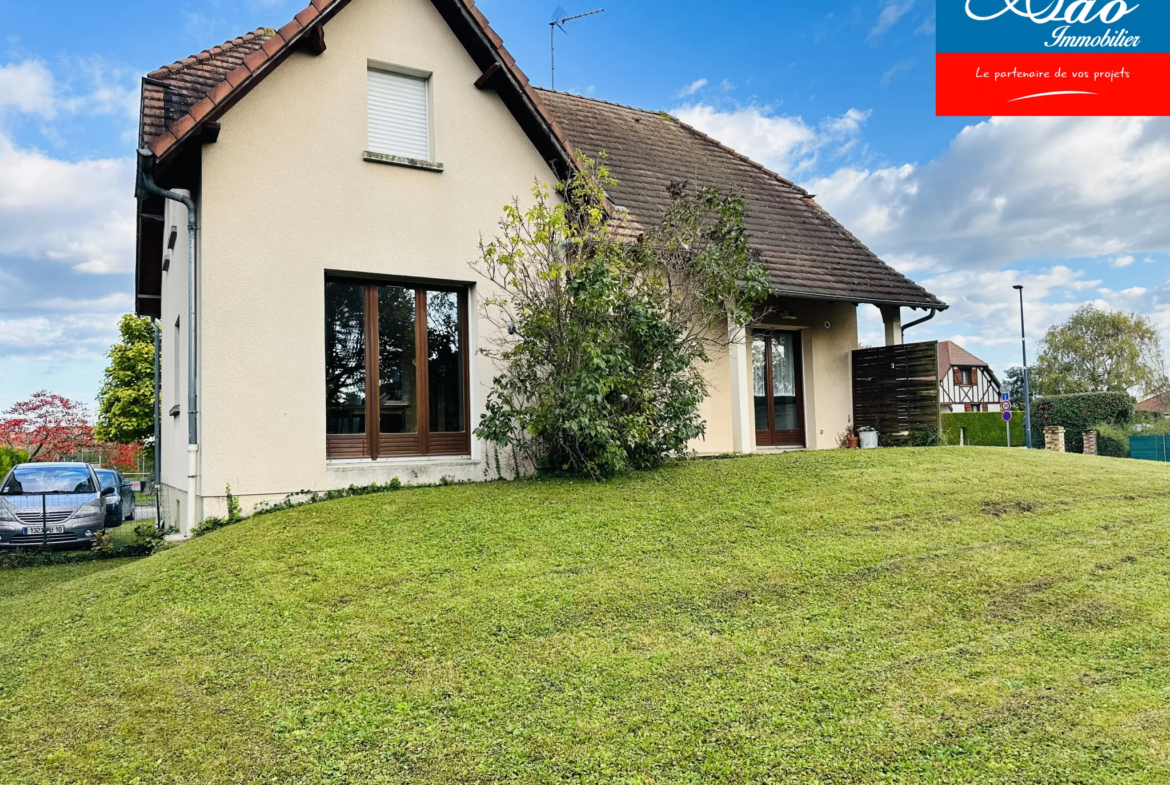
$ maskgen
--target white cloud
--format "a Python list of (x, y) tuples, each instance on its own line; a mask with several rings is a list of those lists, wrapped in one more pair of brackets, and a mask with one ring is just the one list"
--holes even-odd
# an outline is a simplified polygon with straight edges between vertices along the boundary
[(0, 114), (7, 108), (13, 108), (21, 112), (51, 118), (55, 113), (52, 75), (42, 62), (29, 60), (0, 66)]
[(700, 90), (708, 84), (708, 80), (705, 78), (700, 78), (679, 90), (677, 97), (681, 98), (691, 96)]
[(95, 273), (125, 272), (132, 269), (134, 235), (133, 162), (130, 158), (70, 162), (52, 158), (39, 151), (19, 148), (0, 131), (0, 256), (24, 257), (39, 263), (61, 263), (80, 271)]
[(62, 109), (75, 114), (120, 116), (137, 127), (140, 95), (137, 75), (133, 69), (112, 63), (100, 57), (72, 59), (69, 71), (72, 77), (67, 96), (59, 100)]
[(1133, 264), (1135, 260), (1132, 255), (1126, 255), (1125, 256), (1121, 256), (1108, 260), (1111, 267), (1118, 268), (1123, 268)]
[(1170, 211), (1170, 118), (996, 118), (964, 128), (941, 157), (925, 165), (906, 164), (869, 170), (846, 167), (805, 184), (830, 212), (881, 254), (910, 254), (937, 259), (943, 267), (993, 268), (1024, 259), (1096, 257), (1170, 250), (1170, 223), (1163, 219)]
[(55, 315), (51, 317), (29, 317), (0, 320), (0, 359), (18, 358), (46, 362), (100, 359), (117, 339), (120, 315), (114, 313), (102, 315), (80, 313)]
[(883, 74), (880, 80), (880, 86), (887, 87), (897, 78), (909, 72), (913, 66), (913, 60), (903, 60), (896, 63)]
[(815, 164), (820, 151), (827, 148), (836, 154), (846, 152), (856, 144), (860, 131), (870, 115), (869, 111), (851, 109), (842, 115), (824, 119), (818, 126), (811, 126), (800, 117), (773, 114), (767, 107), (751, 105), (725, 112), (707, 104), (687, 104), (671, 111), (682, 120), (739, 152), (783, 174), (791, 176), (810, 170)]
[(890, 30), (904, 16), (914, 7), (914, 0), (886, 0), (874, 25), (868, 33), (867, 40), (874, 41)]
[(115, 292), (100, 298), (84, 299), (72, 299), (64, 297), (54, 297), (36, 301), (31, 306), (35, 308), (47, 310), (98, 313), (102, 314), (111, 313), (124, 314), (133, 309), (134, 303), (132, 295), (128, 292)]
[(936, 31), (936, 8), (932, 7), (928, 15), (921, 24), (915, 31), (915, 35), (934, 35)]

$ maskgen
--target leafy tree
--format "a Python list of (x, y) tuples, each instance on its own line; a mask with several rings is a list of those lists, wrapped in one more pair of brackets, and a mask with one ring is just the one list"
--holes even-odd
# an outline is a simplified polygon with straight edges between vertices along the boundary
[(1086, 304), (1064, 323), (1050, 328), (1041, 343), (1034, 374), (1045, 396), (1091, 392), (1122, 392), (1157, 393), (1165, 380), (1164, 357), (1158, 332), (1151, 322), (1143, 315), (1103, 311)]
[(523, 212), (518, 201), (505, 208), (498, 238), (482, 247), (476, 267), (495, 287), (496, 295), (484, 300), (485, 317), (499, 328), (500, 340), (488, 352), (503, 370), (494, 380), (477, 435), (513, 451), (514, 459), (543, 469), (605, 477), (629, 468), (647, 468), (685, 451), (688, 442), (706, 432), (697, 408), (708, 392), (700, 366), (713, 346), (727, 342), (729, 330), (745, 325), (770, 292), (764, 270), (749, 249), (744, 229), (742, 199), (710, 189), (690, 190), (683, 184), (671, 186), (672, 203), (659, 223), (635, 238), (622, 214), (610, 219), (603, 188), (616, 184), (602, 162), (583, 159), (581, 170), (558, 188), (559, 200), (544, 185), (533, 188), (534, 206)]
[(154, 422), (154, 328), (151, 319), (128, 314), (123, 316), (120, 325), (121, 341), (110, 349), (108, 356), (110, 360), (98, 397), (99, 410), (95, 434), (100, 441), (121, 444), (141, 443), (153, 437)]
[[(1002, 390), (1010, 395), (1013, 404), (1020, 408), (1025, 400), (1024, 371), (1022, 366), (1012, 366), (1005, 372)], [(1029, 371), (1028, 384), (1031, 395), (1033, 399), (1043, 394), (1043, 389), (1039, 386), (1041, 381), (1038, 376), (1035, 367), (1031, 367)]]
[(67, 398), (40, 390), (29, 399), (15, 404), (5, 412), (0, 422), (0, 443), (5, 443), (27, 451), (30, 461), (59, 461), (69, 458), (92, 443), (92, 431), (83, 406)]

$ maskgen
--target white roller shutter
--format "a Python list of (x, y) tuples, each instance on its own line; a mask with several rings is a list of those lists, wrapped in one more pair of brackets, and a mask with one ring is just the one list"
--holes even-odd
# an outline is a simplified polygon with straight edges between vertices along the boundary
[(372, 69), (368, 69), (368, 151), (428, 161), (431, 157), (429, 141), (427, 83), (424, 79)]

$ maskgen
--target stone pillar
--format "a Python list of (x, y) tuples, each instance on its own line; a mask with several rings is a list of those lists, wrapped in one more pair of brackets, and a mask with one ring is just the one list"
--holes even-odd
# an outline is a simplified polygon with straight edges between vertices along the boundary
[(1088, 455), (1098, 455), (1098, 450), (1097, 443), (1098, 431), (1091, 430), (1083, 433), (1083, 454)]
[(1045, 446), (1046, 450), (1061, 452), (1065, 452), (1065, 429), (1060, 426), (1048, 426), (1044, 428)]
[(894, 306), (881, 306), (880, 308), (885, 328), (885, 345), (890, 346), (901, 345), (903, 341), (902, 325), (900, 311), (900, 307)]

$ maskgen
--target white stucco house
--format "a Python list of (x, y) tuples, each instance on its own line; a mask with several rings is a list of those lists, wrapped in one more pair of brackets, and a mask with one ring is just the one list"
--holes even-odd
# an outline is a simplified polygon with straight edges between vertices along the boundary
[(692, 446), (699, 453), (743, 453), (770, 449), (835, 447), (852, 420), (850, 352), (857, 347), (857, 306), (869, 302), (882, 308), (891, 340), (900, 340), (901, 309), (942, 310), (945, 304), (882, 262), (820, 207), (810, 193), (669, 116), (533, 88), (471, 0), (316, 0), (279, 30), (262, 28), (151, 73), (143, 81), (139, 161), (136, 311), (159, 320), (162, 336), (162, 479), (170, 506), (165, 517), (185, 532), (205, 515), (223, 515), (227, 485), (247, 509), (301, 490), (320, 491), (357, 484), (494, 478), (489, 452), (474, 436), (494, 369), (477, 351), (490, 336), (479, 306), (490, 294), (472, 269), (481, 235), (492, 235), (505, 203), (528, 194), (534, 182), (553, 184), (569, 173), (578, 150), (590, 156), (604, 150), (619, 185), (608, 195), (638, 225), (658, 218), (672, 180), (717, 186), (745, 195), (747, 228), (776, 289), (772, 312), (706, 368), (712, 394), (703, 407), (708, 436)]

